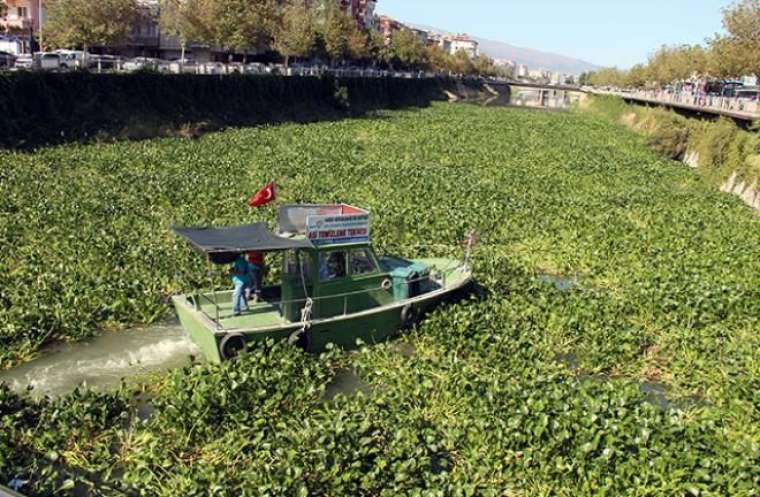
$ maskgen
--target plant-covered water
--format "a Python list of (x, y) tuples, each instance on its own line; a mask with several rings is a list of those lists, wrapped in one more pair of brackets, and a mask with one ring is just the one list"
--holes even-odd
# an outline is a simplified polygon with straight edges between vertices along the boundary
[(210, 284), (207, 264), (169, 231), (170, 225), (214, 225), (276, 219), (273, 207), (250, 211), (245, 202), (255, 190), (274, 178), (282, 203), (346, 201), (372, 210), (375, 249), (407, 256), (462, 257), (462, 242), (472, 229), (481, 236), (471, 258), (479, 289), (471, 298), (439, 308), (416, 328), (394, 342), (312, 356), (282, 344), (264, 344), (235, 362), (222, 365), (189, 364), (105, 391), (80, 390), (52, 399), (35, 399), (0, 386), (0, 482), (28, 481), (24, 493), (42, 496), (85, 490), (92, 495), (367, 496), (758, 496), (760, 468), (760, 219), (739, 200), (710, 188), (695, 171), (654, 154), (644, 139), (593, 115), (441, 104), (426, 109), (385, 113), (366, 119), (227, 130), (195, 139), (52, 147), (26, 154), (0, 153), (0, 360), (4, 369), (63, 339), (87, 339), (98, 329), (154, 322), (169, 310), (169, 296)]

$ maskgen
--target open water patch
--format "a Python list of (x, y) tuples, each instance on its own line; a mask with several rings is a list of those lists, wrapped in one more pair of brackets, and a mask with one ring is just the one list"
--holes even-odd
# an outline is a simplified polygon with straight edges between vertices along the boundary
[(28, 390), (33, 397), (55, 397), (67, 394), (79, 387), (86, 387), (96, 390), (105, 390), (119, 386), (123, 380), (159, 371), (164, 371), (191, 364), (194, 357), (200, 357), (200, 351), (175, 321), (165, 324), (110, 333), (80, 342), (55, 345), (46, 350), (41, 357), (8, 371), (0, 372), (0, 383), (6, 383), (13, 390), (20, 393)]
[(570, 277), (546, 273), (542, 273), (537, 276), (538, 281), (545, 284), (553, 286), (558, 290), (564, 292), (568, 292), (578, 287), (579, 281), (577, 277)]
[(639, 391), (644, 395), (644, 401), (663, 410), (673, 409), (678, 410), (684, 410), (696, 407), (707, 405), (706, 401), (697, 397), (673, 398), (672, 389), (668, 384), (656, 381), (638, 381), (634, 379), (628, 379), (624, 377), (614, 376), (604, 373), (593, 373), (585, 372), (581, 364), (580, 358), (572, 352), (558, 354), (554, 359), (568, 368), (573, 375), (569, 376), (575, 381), (586, 382), (606, 383), (615, 380), (627, 380), (638, 386)]
[(332, 401), (339, 395), (344, 395), (349, 397), (361, 392), (365, 394), (371, 392), (371, 387), (359, 377), (355, 370), (348, 368), (344, 368), (336, 371), (334, 378), (326, 385), (323, 399), (327, 401)]

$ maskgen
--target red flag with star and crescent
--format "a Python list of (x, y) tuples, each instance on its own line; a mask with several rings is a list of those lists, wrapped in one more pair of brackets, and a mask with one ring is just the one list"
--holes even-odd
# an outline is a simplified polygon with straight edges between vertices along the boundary
[(263, 205), (270, 203), (276, 199), (276, 186), (274, 182), (271, 182), (260, 190), (249, 199), (248, 203), (251, 208), (257, 208)]

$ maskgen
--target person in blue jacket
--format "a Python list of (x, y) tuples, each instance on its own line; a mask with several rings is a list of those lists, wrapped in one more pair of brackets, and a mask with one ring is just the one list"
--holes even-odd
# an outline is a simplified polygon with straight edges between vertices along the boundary
[(249, 308), (246, 297), (246, 288), (248, 288), (251, 282), (251, 277), (249, 265), (242, 253), (234, 262), (230, 274), (234, 285), (233, 300), (233, 312), (235, 316), (239, 316), (243, 312), (247, 312)]

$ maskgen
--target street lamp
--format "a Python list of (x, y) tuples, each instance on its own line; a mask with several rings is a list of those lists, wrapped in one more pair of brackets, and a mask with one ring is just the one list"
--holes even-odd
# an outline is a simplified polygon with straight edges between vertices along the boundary
[(39, 41), (40, 51), (42, 51), (43, 42), (42, 25), (42, 0), (38, 0), (38, 24), (39, 22), (38, 29), (39, 32), (38, 37)]

